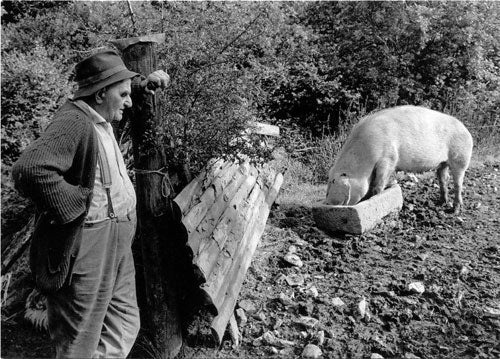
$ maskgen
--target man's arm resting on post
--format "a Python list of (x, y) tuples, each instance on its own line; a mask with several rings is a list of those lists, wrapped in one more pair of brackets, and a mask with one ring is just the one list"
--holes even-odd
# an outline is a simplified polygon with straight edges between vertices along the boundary
[[(63, 224), (73, 221), (85, 212), (92, 189), (84, 187), (77, 183), (68, 182), (66, 174), (76, 161), (83, 161), (85, 151), (92, 151), (91, 147), (94, 141), (92, 123), (77, 117), (60, 119), (53, 122), (41, 136), (38, 140), (25, 150), (13, 167), (13, 177), (16, 188), (21, 194), (32, 199), (40, 211), (47, 211), (57, 223)], [(93, 174), (84, 174), (85, 177)]]

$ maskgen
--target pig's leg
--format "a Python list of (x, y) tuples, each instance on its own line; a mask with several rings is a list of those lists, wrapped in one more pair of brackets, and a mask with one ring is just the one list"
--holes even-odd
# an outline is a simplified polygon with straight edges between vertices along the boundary
[(463, 188), (463, 182), (465, 174), (465, 168), (452, 168), (452, 176), (454, 181), (454, 185), (455, 195), (453, 206), (454, 210), (454, 214), (459, 214), (461, 210), (461, 208), (463, 204), (462, 192)]
[(375, 177), (372, 183), (372, 195), (380, 194), (386, 187), (391, 174), (394, 172), (395, 168), (394, 162), (389, 159), (382, 159), (376, 164), (374, 172), (375, 172)]
[(440, 200), (441, 204), (446, 205), (448, 201), (448, 189), (447, 185), (448, 183), (449, 173), (448, 169), (449, 169), (447, 162), (443, 162), (438, 166), (437, 171), (437, 175), (439, 183), (440, 189)]

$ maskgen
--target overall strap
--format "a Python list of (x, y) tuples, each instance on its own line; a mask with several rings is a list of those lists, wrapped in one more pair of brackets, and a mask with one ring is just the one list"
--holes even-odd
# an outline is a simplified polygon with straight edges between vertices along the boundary
[(108, 203), (108, 216), (111, 218), (115, 218), (115, 214), (113, 208), (110, 191), (111, 191), (111, 183), (112, 185), (111, 175), (108, 158), (106, 157), (104, 146), (100, 137), (98, 136), (99, 141), (99, 145), (98, 158), (101, 176), (102, 184), (106, 192)]

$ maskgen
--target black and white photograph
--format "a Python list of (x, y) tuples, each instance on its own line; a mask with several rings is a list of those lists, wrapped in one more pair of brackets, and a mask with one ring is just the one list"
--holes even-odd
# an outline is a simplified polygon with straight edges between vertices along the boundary
[(1, 0), (1, 288), (0, 359), (42, 358), (221, 359), (246, 358), (349, 359), (500, 359), (500, 2), (483, 0), (445, 1), (152, 1)]

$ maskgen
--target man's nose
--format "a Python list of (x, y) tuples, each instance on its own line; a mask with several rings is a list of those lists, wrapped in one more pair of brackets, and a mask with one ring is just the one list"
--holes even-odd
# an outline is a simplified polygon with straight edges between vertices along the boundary
[(130, 96), (127, 96), (126, 100), (125, 101), (124, 105), (129, 108), (132, 107), (132, 100)]

